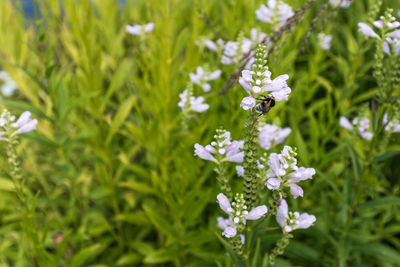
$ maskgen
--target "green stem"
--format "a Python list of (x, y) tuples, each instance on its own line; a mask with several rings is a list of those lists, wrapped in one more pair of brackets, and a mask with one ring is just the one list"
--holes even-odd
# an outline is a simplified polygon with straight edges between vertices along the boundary
[(257, 127), (257, 120), (258, 114), (253, 110), (248, 112), (248, 116), (245, 122), (244, 129), (245, 134), (244, 153), (245, 153), (244, 160), (244, 198), (249, 211), (257, 204), (258, 191), (260, 183), (259, 175), (257, 169), (257, 142), (258, 138)]

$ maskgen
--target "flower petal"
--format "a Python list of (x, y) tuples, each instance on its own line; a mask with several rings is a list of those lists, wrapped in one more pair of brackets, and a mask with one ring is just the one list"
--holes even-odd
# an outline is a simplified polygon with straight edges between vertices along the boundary
[(252, 209), (248, 214), (244, 216), (247, 220), (256, 220), (262, 217), (266, 214), (268, 210), (266, 206), (264, 205), (260, 206), (259, 206)]

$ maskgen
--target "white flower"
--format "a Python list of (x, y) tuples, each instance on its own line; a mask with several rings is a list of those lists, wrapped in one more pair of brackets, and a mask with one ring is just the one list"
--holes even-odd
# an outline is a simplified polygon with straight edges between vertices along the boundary
[(127, 25), (126, 28), (126, 32), (133, 35), (139, 35), (143, 33), (145, 33), (152, 32), (154, 29), (154, 23), (151, 22), (144, 25), (137, 25), (139, 24), (133, 25)]
[(319, 42), (322, 49), (326, 51), (330, 50), (331, 47), (332, 35), (327, 35), (323, 33), (320, 33), (318, 36)]
[(267, 5), (268, 6), (262, 5), (261, 5), (259, 9), (255, 12), (258, 20), (259, 20), (266, 23), (275, 23), (279, 26), (286, 24), (288, 19), (294, 15), (291, 6), (288, 5), (282, 1), (278, 1), (274, 0), (268, 0)]
[(352, 2), (352, 0), (330, 0), (330, 4), (333, 6), (337, 6), (338, 5), (342, 8), (346, 8), (350, 6)]
[(276, 217), (277, 222), (285, 232), (290, 232), (296, 229), (306, 229), (313, 225), (313, 224), (316, 220), (316, 217), (314, 215), (310, 215), (306, 213), (299, 214), (299, 212), (289, 213), (287, 202), (283, 199), (282, 199), (279, 206), (277, 210)]
[[(204, 112), (209, 109), (209, 105), (205, 103), (204, 102), (204, 97), (201, 96), (197, 97), (191, 96), (190, 99), (190, 109), (194, 111), (199, 113)], [(180, 101), (178, 104), (179, 107), (183, 110), (185, 110), (187, 98), (188, 91), (186, 90), (179, 94), (180, 100)]]
[(8, 73), (4, 71), (0, 71), (0, 86), (2, 94), (7, 97), (11, 96), (17, 88), (17, 84), (12, 80)]

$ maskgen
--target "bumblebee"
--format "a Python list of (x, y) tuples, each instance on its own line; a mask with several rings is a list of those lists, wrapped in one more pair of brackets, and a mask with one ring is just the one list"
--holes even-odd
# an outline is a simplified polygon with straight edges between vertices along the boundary
[(259, 116), (267, 114), (271, 108), (275, 106), (275, 98), (271, 95), (267, 95), (269, 96), (261, 96), (264, 98), (259, 98), (256, 100), (261, 100), (261, 103), (257, 104), (255, 108), (256, 111), (262, 114)]

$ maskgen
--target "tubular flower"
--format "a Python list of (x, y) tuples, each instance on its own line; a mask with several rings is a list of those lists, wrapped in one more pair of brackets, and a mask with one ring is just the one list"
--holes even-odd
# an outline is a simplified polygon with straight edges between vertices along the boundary
[(212, 142), (208, 145), (204, 147), (198, 144), (195, 144), (195, 155), (196, 155), (205, 160), (220, 162), (227, 161), (238, 163), (242, 163), (244, 158), (244, 152), (240, 150), (244, 147), (243, 146), (244, 142), (242, 141), (231, 140), (231, 135), (229, 131), (222, 130), (222, 133), (218, 134), (214, 136), (216, 140)]
[(31, 117), (31, 113), (28, 111), (23, 112), (20, 116), (16, 122), (14, 122), (15, 120), (15, 116), (11, 115), (6, 109), (0, 116), (0, 140), (3, 140), (3, 136), (9, 136), (7, 137), (13, 136), (17, 134), (21, 134), (29, 132), (36, 130), (36, 126), (38, 122), (37, 119), (32, 119)]
[(274, 101), (288, 100), (288, 96), (291, 91), (287, 84), (289, 77), (287, 74), (281, 75), (275, 78), (276, 79), (271, 79), (271, 73), (266, 65), (265, 55), (266, 51), (266, 47), (264, 45), (260, 45), (256, 51), (256, 64), (254, 64), (252, 70), (243, 70), (242, 75), (239, 79), (239, 83), (250, 96), (244, 97), (240, 105), (244, 110), (251, 110), (256, 104), (256, 100), (262, 98), (265, 94), (269, 94), (269, 96), (274, 98)]
[(235, 197), (235, 201), (231, 204), (228, 199), (224, 194), (221, 193), (217, 195), (217, 201), (220, 207), (229, 217), (227, 220), (221, 217), (218, 218), (218, 226), (225, 231), (223, 231), (222, 235), (228, 238), (235, 237), (238, 232), (243, 232), (246, 220), (258, 220), (266, 214), (268, 210), (266, 206), (264, 205), (253, 208), (250, 212), (247, 211), (247, 207), (244, 202), (243, 195), (237, 194)]
[(12, 79), (7, 72), (3, 71), (0, 71), (0, 89), (3, 95), (7, 97), (11, 96), (17, 88), (17, 85)]
[(285, 232), (290, 232), (296, 229), (306, 229), (313, 225), (316, 220), (316, 218), (314, 215), (310, 215), (306, 213), (299, 214), (301, 213), (297, 212), (289, 212), (288, 207), (286, 200), (282, 199), (277, 210), (276, 217), (277, 222)]
[(297, 155), (293, 149), (289, 146), (285, 146), (281, 153), (282, 154), (272, 153), (270, 156), (268, 163), (269, 167), (269, 171), (266, 175), (267, 179), (266, 186), (269, 190), (276, 190), (282, 187), (282, 186), (290, 188), (290, 192), (295, 199), (299, 196), (303, 197), (303, 190), (297, 183), (304, 180), (311, 179), (315, 173), (315, 169), (311, 168), (297, 167), (297, 159), (294, 157)]

